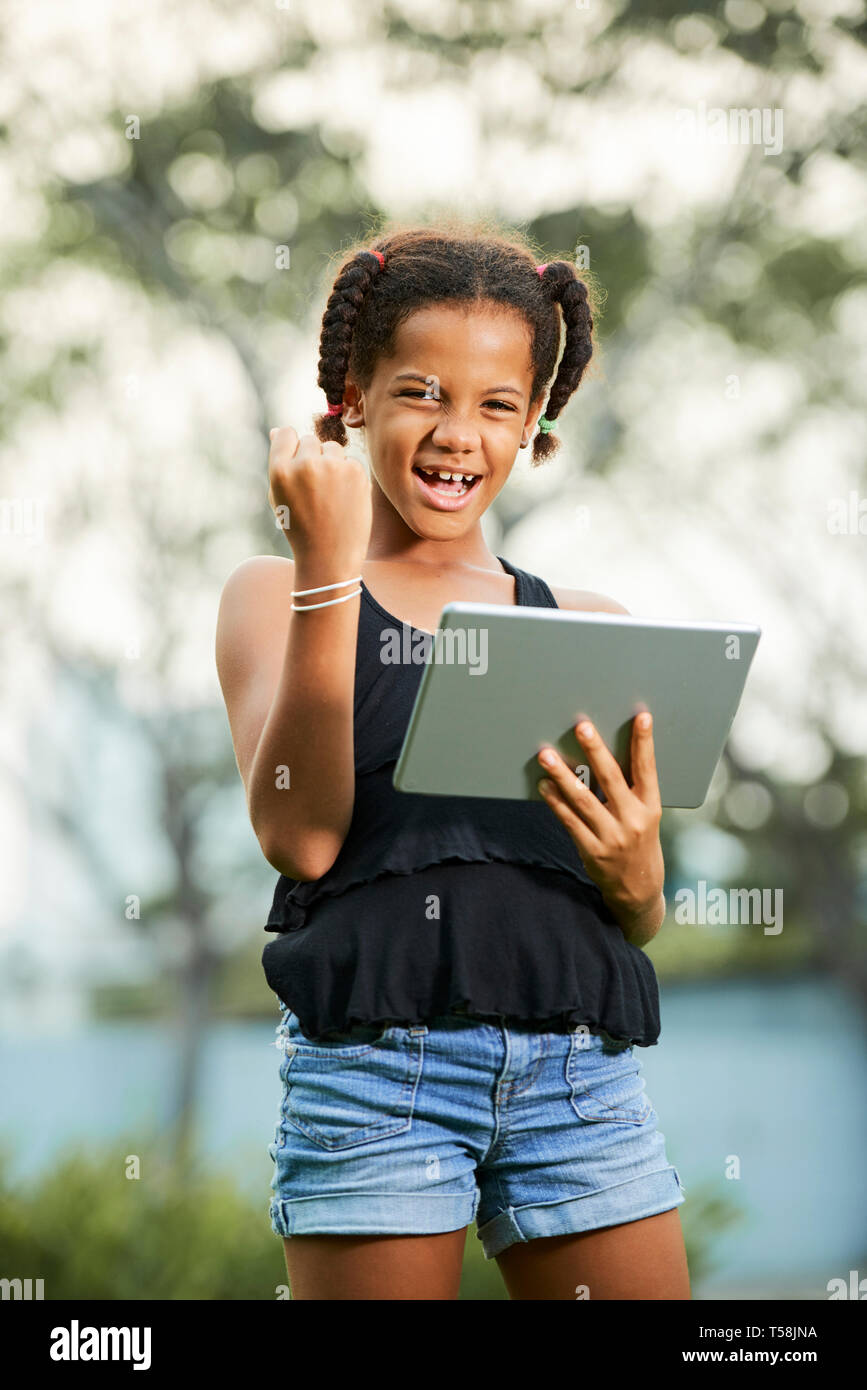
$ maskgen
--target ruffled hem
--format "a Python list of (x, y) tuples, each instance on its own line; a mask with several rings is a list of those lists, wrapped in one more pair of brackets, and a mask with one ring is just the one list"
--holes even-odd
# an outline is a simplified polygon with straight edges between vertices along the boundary
[[(642, 1032), (626, 1036), (610, 1034), (598, 1018), (590, 1017), (586, 1011), (573, 1005), (564, 1005), (557, 1009), (543, 1014), (530, 1012), (508, 1013), (496, 1008), (482, 1009), (465, 997), (460, 997), (446, 1008), (420, 1016), (398, 1018), (393, 1015), (378, 1015), (359, 1017), (351, 1013), (338, 1024), (331, 1024), (318, 1035), (325, 1038), (331, 1033), (344, 1033), (356, 1026), (384, 1027), (394, 1024), (404, 1027), (430, 1024), (432, 1018), (447, 1014), (470, 1015), (483, 1021), (495, 1024), (514, 1021), (539, 1025), (538, 1031), (571, 1031), (579, 1025), (585, 1025), (589, 1031), (617, 1043), (644, 1047), (657, 1045), (658, 1037)], [(315, 1037), (308, 1029), (299, 1014), (299, 1023), (306, 1036)]]
[(342, 848), (328, 871), (315, 881), (299, 881), (280, 875), (274, 890), (266, 930), (295, 930), (304, 925), (303, 914), (313, 902), (371, 883), (383, 875), (403, 876), (443, 862), (513, 864), (567, 873), (574, 882), (597, 892), (575, 844), (546, 803), (483, 798), (423, 796), (395, 792), (391, 783), (391, 760), (363, 777), (357, 775), (353, 817)]
[[(388, 875), (371, 888), (318, 902), (308, 931), (278, 937), (267, 944), (261, 957), (266, 979), (278, 999), (286, 1001), (311, 1039), (373, 1023), (412, 1026), (449, 1013), (464, 1012), (495, 1022), (503, 1018), (544, 1026), (543, 1031), (564, 1031), (583, 1024), (615, 1041), (652, 1047), (659, 1039), (659, 991), (652, 962), (642, 950), (626, 941), (609, 910), (603, 918), (593, 897), (575, 890), (574, 880), (558, 871), (533, 871), (495, 861), (496, 867), (457, 862), (441, 875), (413, 881), (406, 875)], [(439, 916), (427, 919), (420, 906), (432, 893), (439, 898)]]
[(264, 931), (282, 934), (300, 930), (307, 925), (307, 914), (316, 902), (326, 897), (335, 898), (349, 890), (364, 887), (383, 878), (403, 878), (441, 864), (499, 863), (565, 874), (583, 890), (589, 908), (607, 923), (616, 925), (616, 921), (597, 886), (573, 869), (540, 863), (536, 856), (522, 855), (521, 851), (488, 848), (484, 850), (435, 852), (422, 856), (410, 866), (400, 862), (392, 865), (387, 862), (368, 869), (361, 866), (338, 883), (326, 884), (321, 880), (300, 884), (300, 889), (311, 889), (299, 902), (298, 888), (291, 889), (281, 898), (279, 894), (279, 883)]

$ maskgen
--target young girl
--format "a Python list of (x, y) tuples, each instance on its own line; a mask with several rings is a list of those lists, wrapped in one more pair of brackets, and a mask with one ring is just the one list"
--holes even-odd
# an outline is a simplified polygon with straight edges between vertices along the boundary
[[(329, 404), (308, 436), (287, 427), (271, 431), (270, 498), (294, 558), (259, 556), (240, 564), (225, 585), (218, 621), (217, 665), (252, 823), (265, 857), (279, 872), (262, 963), (280, 1008), (282, 1104), (273, 1144), (271, 1228), (283, 1237), (292, 1297), (298, 1299), (456, 1299), (468, 1224), (475, 1219), (486, 1258), (496, 1258), (511, 1299), (689, 1299), (690, 1291), (678, 1206), (685, 1200), (632, 1048), (656, 1044), (660, 1032), (656, 975), (643, 949), (665, 916), (659, 798), (650, 725), (633, 729), (630, 786), (600, 736), (583, 724), (575, 731), (604, 801), (550, 747), (538, 756), (543, 800), (526, 801), (400, 794), (390, 780), (443, 606), (452, 600), (628, 612), (600, 594), (557, 588), (490, 553), (481, 517), (507, 482), (520, 447), (538, 464), (558, 448), (552, 429), (592, 356), (593, 323), (587, 287), (567, 260), (539, 266), (522, 238), (452, 223), (393, 231), (344, 257), (322, 321), (318, 378)], [(346, 450), (346, 426), (364, 428), (373, 478)], [(383, 658), (395, 635), (411, 638), (412, 663)], [(461, 709), (454, 709), (453, 737), (461, 740)]]

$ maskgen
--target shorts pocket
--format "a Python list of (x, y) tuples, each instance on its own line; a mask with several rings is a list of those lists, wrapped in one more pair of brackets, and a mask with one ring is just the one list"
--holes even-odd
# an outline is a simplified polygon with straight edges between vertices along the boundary
[(645, 1083), (640, 1074), (640, 1064), (630, 1048), (617, 1051), (606, 1050), (600, 1038), (593, 1036), (587, 1046), (587, 1037), (574, 1032), (566, 1063), (566, 1077), (572, 1107), (580, 1118), (587, 1121), (607, 1121), (642, 1125), (652, 1113), (653, 1108), (645, 1092)]
[(284, 1056), (280, 1069), (283, 1082), (282, 1119), (325, 1150), (342, 1150), (366, 1144), (410, 1129), (423, 1060), (423, 1040), (428, 1028), (423, 1025), (411, 1028), (360, 1025), (342, 1037), (352, 1036), (356, 1041), (314, 1041), (304, 1037), (290, 1019), (286, 1029)]

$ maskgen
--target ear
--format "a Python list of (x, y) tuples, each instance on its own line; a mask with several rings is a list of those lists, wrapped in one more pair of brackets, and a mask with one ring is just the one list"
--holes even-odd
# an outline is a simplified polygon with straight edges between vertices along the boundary
[(527, 435), (528, 439), (532, 439), (536, 429), (537, 423), (542, 413), (544, 401), (544, 396), (531, 404), (525, 419), (523, 428)]
[(347, 376), (344, 388), (344, 409), (341, 417), (345, 426), (356, 428), (364, 426), (364, 418), (361, 397), (362, 393), (354, 382)]

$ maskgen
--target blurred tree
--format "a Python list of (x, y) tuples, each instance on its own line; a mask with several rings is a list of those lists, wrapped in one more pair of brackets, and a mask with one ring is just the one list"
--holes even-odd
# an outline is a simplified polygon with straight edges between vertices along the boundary
[[(32, 596), (29, 635), (66, 675), (90, 686), (94, 720), (124, 716), (155, 769), (159, 836), (172, 861), (165, 886), (143, 905), (142, 928), (173, 924), (182, 959), (156, 931), (154, 944), (180, 972), (181, 1068), (176, 1106), (178, 1153), (187, 1151), (206, 998), (216, 962), (247, 931), (256, 873), (268, 877), (253, 839), (226, 864), (229, 828), (245, 818), (223, 710), (183, 693), (185, 656), (200, 664), (217, 592), (233, 561), (276, 542), (264, 484), (269, 405), (281, 358), (303, 339), (305, 370), (314, 381), (315, 324), (327, 286), (328, 259), (380, 215), (363, 173), (373, 130), (358, 121), (339, 84), (322, 99), (346, 45), (343, 33), (320, 38), (314, 6), (274, 14), (270, 51), (146, 115), (135, 139), (120, 94), (76, 133), (108, 153), (104, 177), (58, 174), (62, 130), (46, 104), (43, 125), (11, 119), (3, 132), (20, 196), (30, 198), (41, 233), (10, 239), (0, 278), (7, 310), (2, 330), (2, 471), (12, 493), (22, 440), (36, 451), (63, 524), (52, 538), (52, 583), (24, 573), (9, 576), (10, 597)], [(775, 530), (751, 526), (755, 497), (740, 500), (721, 485), (737, 434), (717, 439), (719, 472), (683, 468), (684, 453), (670, 447), (705, 349), (712, 377), (726, 356), (744, 373), (765, 356), (790, 369), (803, 388), (794, 408), (758, 425), (752, 441), (767, 470), (767, 510), (780, 509), (789, 445), (815, 420), (856, 415), (860, 382), (842, 353), (841, 299), (859, 271), (846, 218), (822, 232), (791, 223), (795, 196), (846, 168), (863, 192), (863, 167), (854, 142), (861, 110), (855, 99), (829, 99), (854, 47), (854, 12), (825, 15), (781, 3), (727, 0), (727, 4), (599, 6), (577, 19), (571, 7), (453, 6), (408, 16), (391, 4), (368, 16), (364, 44), (387, 54), (390, 90), (483, 92), (478, 167), (508, 207), (514, 194), (502, 152), (521, 148), (566, 170), (586, 120), (632, 102), (635, 140), (663, 82), (714, 99), (723, 71), (740, 104), (781, 107), (790, 116), (784, 152), (771, 160), (755, 145), (741, 150), (732, 182), (662, 213), (651, 173), (638, 164), (630, 198), (596, 197), (591, 183), (577, 205), (556, 186), (526, 224), (531, 235), (557, 251), (574, 247), (577, 227), (609, 292), (602, 332), (607, 389), (590, 397), (582, 418), (584, 478), (571, 483), (559, 467), (539, 475), (530, 512), (526, 490), (502, 493), (494, 512), (505, 538), (566, 506), (573, 490), (598, 476), (630, 497), (630, 534), (662, 527), (675, 513), (733, 540), (739, 563), (798, 615), (805, 656), (829, 703), (798, 710), (816, 724), (850, 808), (844, 822), (821, 834), (774, 767), (762, 774), (734, 749), (727, 760), (731, 778), (757, 780), (770, 791), (774, 813), (747, 832), (714, 803), (708, 810), (746, 843), (756, 866), (785, 865), (793, 895), (812, 906), (823, 962), (867, 994), (863, 935), (865, 822), (863, 749), (847, 752), (830, 705), (837, 683), (863, 689), (864, 655), (830, 593), (778, 519)], [(58, 579), (75, 572), (89, 543), (97, 550), (108, 528), (120, 535), (128, 566), (113, 554), (106, 585), (131, 589), (146, 634), (138, 668), (125, 663), (116, 640), (85, 637), (58, 607)], [(75, 807), (105, 787), (82, 788), (82, 802), (39, 777), (26, 788), (79, 848), (111, 905), (123, 890)], [(185, 372), (186, 427), (161, 426), (160, 370)], [(96, 416), (102, 430), (98, 460), (75, 459), (76, 431)], [(152, 836), (155, 829), (139, 805), (127, 807), (126, 836)], [(66, 288), (86, 286), (96, 305), (90, 317), (68, 307)], [(231, 887), (249, 903), (233, 937), (225, 932)], [(234, 809), (214, 850), (214, 804), (228, 801)], [(26, 68), (20, 75), (20, 110), (41, 102)], [(52, 419), (70, 443), (58, 470), (55, 438), (42, 427)], [(656, 417), (651, 401), (661, 390), (667, 418)], [(819, 110), (808, 83), (830, 95)], [(299, 79), (282, 99), (277, 79)]]

